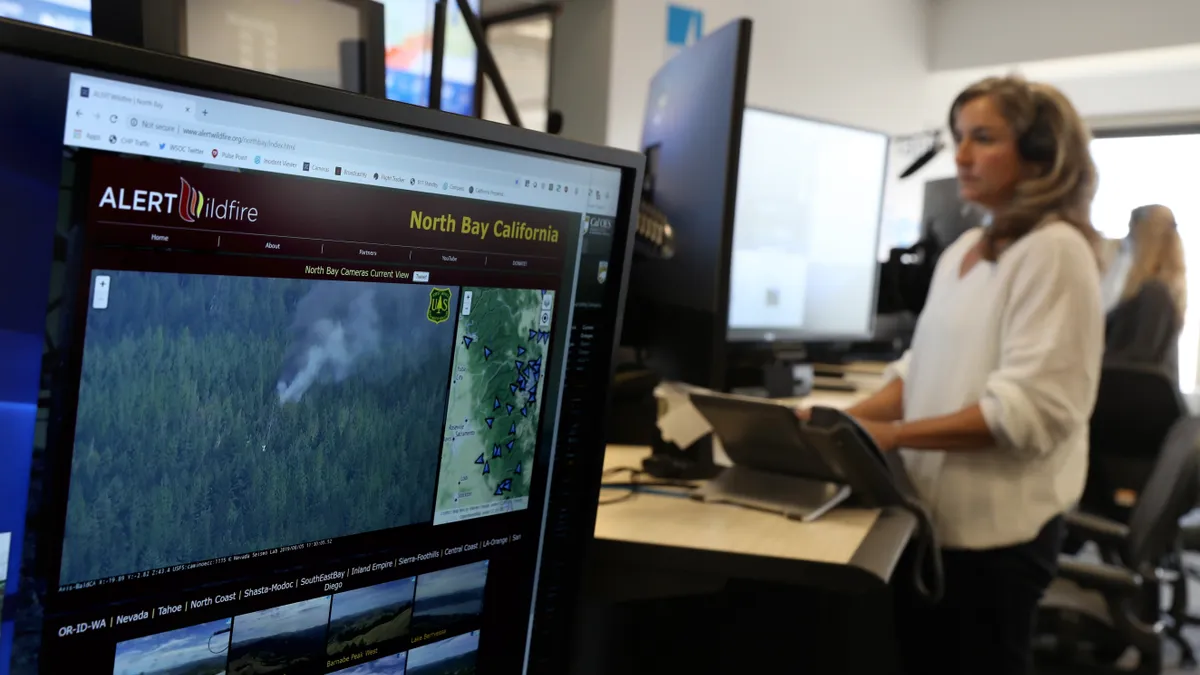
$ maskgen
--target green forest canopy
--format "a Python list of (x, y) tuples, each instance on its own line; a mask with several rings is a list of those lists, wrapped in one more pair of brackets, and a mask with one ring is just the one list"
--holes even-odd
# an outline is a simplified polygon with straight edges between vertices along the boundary
[(434, 324), (426, 319), (429, 287), (375, 284), (380, 347), (361, 357), (344, 381), (318, 383), (299, 402), (281, 404), (276, 386), (298, 303), (318, 285), (344, 282), (245, 278), (109, 271), (112, 277), (109, 308), (88, 315), (61, 577), (63, 584), (426, 521), (431, 514), (454, 322)]

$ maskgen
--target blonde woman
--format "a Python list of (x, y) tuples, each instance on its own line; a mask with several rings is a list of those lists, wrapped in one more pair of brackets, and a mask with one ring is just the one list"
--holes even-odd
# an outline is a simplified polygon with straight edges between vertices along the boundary
[(1182, 242), (1171, 209), (1160, 205), (1147, 205), (1132, 211), (1128, 236), (1121, 244), (1122, 250), (1106, 276), (1106, 282), (1120, 289), (1107, 316), (1105, 362), (1143, 364), (1163, 367), (1169, 377), (1176, 382), (1179, 376), (1178, 341), (1186, 310), (1186, 272)]
[(979, 81), (957, 96), (950, 111), (961, 197), (988, 210), (992, 223), (961, 235), (941, 256), (908, 353), (891, 368), (891, 379), (880, 391), (848, 410), (884, 451), (899, 451), (922, 501), (930, 511), (943, 550), (945, 593), (941, 602), (931, 606), (898, 584), (896, 624), (905, 674), (1023, 675), (1031, 670), (1031, 645), (1036, 607), (1054, 575), (1064, 533), (1062, 516), (1081, 496), (1086, 475), (1089, 420), (1095, 401), (1102, 358), (1104, 329), (1096, 235), (1088, 216), (1098, 178), (1089, 151), (1089, 133), (1071, 103), (1055, 88), (1007, 76)]

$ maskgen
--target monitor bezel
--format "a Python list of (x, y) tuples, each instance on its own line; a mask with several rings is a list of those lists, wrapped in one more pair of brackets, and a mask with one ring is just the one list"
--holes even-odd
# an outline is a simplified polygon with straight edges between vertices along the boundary
[[(443, 139), (620, 169), (622, 176), (609, 278), (620, 283), (606, 283), (605, 318), (614, 329), (602, 371), (606, 383), (613, 377), (626, 296), (644, 164), (643, 154), (593, 145), (495, 123), (223, 65), (112, 43), (91, 37), (12, 20), (0, 19), (0, 52), (79, 68), (148, 80), (165, 85), (205, 90), (217, 94), (270, 104), (289, 106), (375, 125), (385, 124), (406, 132), (437, 136)], [(562, 536), (546, 525), (539, 547), (538, 570), (549, 538), (559, 536), (569, 539), (557, 548), (574, 553), (566, 585), (575, 592), (564, 609), (570, 613), (576, 602), (586, 548), (591, 539), (597, 512), (605, 442), (601, 435), (591, 441), (597, 446), (579, 454), (580, 475), (585, 479), (583, 500), (576, 494), (567, 500), (585, 512), (575, 514), (581, 527)], [(528, 645), (534, 633), (549, 630), (559, 633), (558, 645), (569, 643), (573, 636), (570, 621), (548, 620), (539, 624), (538, 598), (544, 594), (535, 588)], [(554, 480), (547, 484), (548, 504), (542, 518), (550, 518), (554, 510)], [(546, 664), (551, 672), (562, 672), (570, 655), (555, 650), (560, 664)], [(606, 420), (611, 408), (611, 391), (605, 391), (601, 416)], [(532, 671), (533, 653), (525, 654)]]
[[(746, 345), (752, 344), (783, 345), (802, 343), (835, 343), (871, 340), (875, 336), (880, 273), (877, 259), (874, 270), (867, 330), (862, 333), (823, 333), (800, 329), (776, 329), (761, 327), (731, 327), (726, 312), (726, 341)], [(884, 138), (884, 165), (879, 188), (880, 199), (872, 251), (877, 250), (882, 233), (882, 225), (891, 159), (892, 138), (890, 134), (876, 129), (837, 122), (814, 116), (787, 112), (763, 106), (749, 105), (744, 109), (742, 130), (743, 138), (745, 131), (745, 115), (755, 112), (876, 135)], [(731, 284), (733, 243), (731, 239), (729, 272)], [(732, 231), (736, 237), (737, 218), (734, 214)], [(741, 148), (741, 139), (739, 139), (739, 152)]]

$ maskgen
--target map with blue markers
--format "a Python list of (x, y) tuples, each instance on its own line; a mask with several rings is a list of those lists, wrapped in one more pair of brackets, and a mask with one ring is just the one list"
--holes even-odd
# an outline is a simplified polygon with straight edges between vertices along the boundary
[(553, 322), (554, 291), (463, 287), (455, 348), (434, 518), (435, 525), (527, 508), (541, 411), (541, 392)]

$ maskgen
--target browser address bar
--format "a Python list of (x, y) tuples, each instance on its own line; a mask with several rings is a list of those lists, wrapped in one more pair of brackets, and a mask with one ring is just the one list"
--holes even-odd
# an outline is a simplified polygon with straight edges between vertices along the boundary
[(217, 130), (185, 124), (179, 124), (179, 135), (223, 143), (233, 143), (240, 146), (246, 145), (264, 149), (292, 152), (296, 152), (296, 143), (269, 137), (239, 133), (231, 133), (221, 130)]

